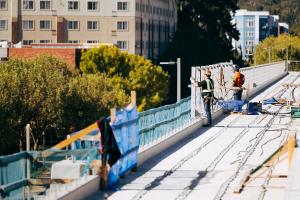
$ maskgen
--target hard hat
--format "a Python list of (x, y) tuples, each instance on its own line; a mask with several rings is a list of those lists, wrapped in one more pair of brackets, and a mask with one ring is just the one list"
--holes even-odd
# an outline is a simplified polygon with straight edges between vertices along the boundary
[(204, 75), (211, 76), (211, 71), (208, 69), (206, 69), (204, 73)]

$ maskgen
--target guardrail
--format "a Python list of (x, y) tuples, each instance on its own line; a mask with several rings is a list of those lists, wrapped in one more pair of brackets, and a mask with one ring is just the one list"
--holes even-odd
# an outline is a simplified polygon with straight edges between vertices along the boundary
[(27, 161), (29, 158), (29, 154), (25, 152), (20, 152), (22, 153), (18, 153), (11, 155), (5, 156), (1, 156), (0, 159), (0, 192), (2, 197), (4, 198), (5, 196), (12, 197), (18, 199), (18, 198), (22, 199), (23, 197), (22, 192), (24, 189), (25, 184), (26, 186), (27, 168)]
[(168, 105), (153, 109), (142, 112), (139, 115), (140, 139), (140, 147), (150, 146), (157, 141), (170, 135), (180, 128), (185, 124), (189, 122), (191, 119), (190, 113), (191, 109), (190, 105), (191, 97), (183, 99), (179, 102), (171, 105)]
[[(77, 158), (77, 160), (86, 160), (84, 168), (82, 171), (82, 175), (86, 175), (89, 168), (88, 164), (90, 159), (95, 159), (95, 154), (99, 151), (95, 148), (91, 149), (69, 150), (52, 150), (51, 155), (44, 157), (43, 152), (22, 152), (10, 155), (0, 157), (0, 199), (4, 198), (13, 199), (29, 199), (33, 198), (35, 194), (31, 193), (29, 189), (29, 182), (32, 180), (38, 180), (41, 175), (42, 177), (44, 173), (48, 171), (50, 173), (52, 164), (58, 162), (67, 158), (74, 160), (75, 163)], [(29, 171), (27, 170), (28, 166), (31, 167)], [(28, 174), (27, 174), (30, 170), (30, 178)]]

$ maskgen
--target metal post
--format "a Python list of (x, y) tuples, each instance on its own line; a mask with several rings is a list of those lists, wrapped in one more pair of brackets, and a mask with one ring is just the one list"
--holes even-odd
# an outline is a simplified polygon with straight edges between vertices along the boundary
[(43, 151), (45, 147), (45, 132), (43, 130), (42, 134), (43, 138)]
[(179, 58), (177, 58), (177, 62), (160, 62), (160, 65), (175, 65), (176, 63), (177, 67), (177, 102), (179, 102), (181, 98), (181, 59)]
[(179, 102), (181, 98), (181, 59), (179, 58), (177, 58), (177, 102)]
[[(26, 150), (28, 154), (30, 150), (30, 130), (31, 132), (30, 124), (27, 124), (26, 127)], [(27, 158), (27, 179), (30, 179), (30, 160), (31, 159)]]

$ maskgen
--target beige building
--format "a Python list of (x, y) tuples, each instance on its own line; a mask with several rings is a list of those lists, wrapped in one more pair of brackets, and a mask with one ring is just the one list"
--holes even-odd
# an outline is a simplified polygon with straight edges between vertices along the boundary
[(23, 45), (29, 45), (33, 43), (112, 43), (117, 45), (120, 49), (154, 59), (165, 49), (176, 29), (177, 18), (176, 7), (176, 0), (0, 0), (0, 41), (7, 41), (15, 44), (21, 41)]

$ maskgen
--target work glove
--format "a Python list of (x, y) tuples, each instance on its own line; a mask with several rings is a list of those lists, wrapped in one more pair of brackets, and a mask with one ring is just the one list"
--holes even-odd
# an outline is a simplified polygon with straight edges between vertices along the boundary
[(193, 85), (197, 85), (197, 81), (193, 78), (191, 76), (190, 80)]

